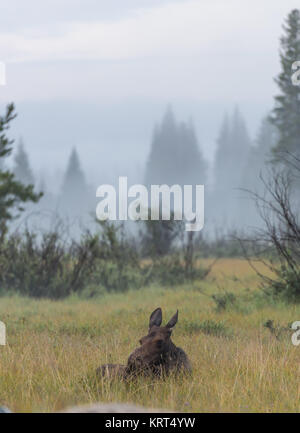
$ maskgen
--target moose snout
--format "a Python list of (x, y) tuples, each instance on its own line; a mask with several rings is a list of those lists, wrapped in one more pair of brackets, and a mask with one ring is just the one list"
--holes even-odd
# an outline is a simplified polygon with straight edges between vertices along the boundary
[(156, 346), (158, 349), (162, 349), (163, 347), (164, 341), (161, 339), (160, 339), (156, 341)]

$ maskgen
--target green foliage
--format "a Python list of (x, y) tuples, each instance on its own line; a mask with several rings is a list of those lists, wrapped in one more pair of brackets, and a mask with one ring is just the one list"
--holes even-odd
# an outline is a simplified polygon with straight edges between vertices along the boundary
[(131, 288), (136, 289), (141, 288), (144, 284), (144, 279), (142, 270), (140, 266), (140, 259), (133, 240), (128, 238), (125, 234), (123, 225), (118, 226), (108, 221), (102, 222), (98, 222), (101, 230), (99, 238), (98, 250), (98, 254), (96, 262), (96, 270), (92, 279), (94, 284), (99, 284), (104, 287), (106, 291), (110, 292), (117, 291), (124, 292)]
[(212, 298), (216, 304), (216, 311), (219, 312), (224, 311), (231, 307), (235, 305), (237, 300), (235, 295), (233, 293), (227, 292), (226, 293), (216, 294), (212, 295)]
[[(29, 201), (36, 202), (41, 198), (42, 193), (34, 193), (34, 185), (24, 185), (20, 182), (16, 180), (14, 173), (8, 170), (4, 170), (3, 163), (0, 166), (0, 240), (3, 240), (7, 232), (7, 228), (8, 222), (17, 216), (13, 213), (14, 209), (20, 212), (24, 210), (22, 204)], [(7, 106), (5, 115), (0, 117), (0, 162), (3, 162), (3, 159), (11, 154), (13, 141), (7, 138), (6, 131), (10, 128), (10, 123), (16, 116), (14, 106), (15, 105), (11, 104)]]
[(280, 90), (280, 94), (275, 97), (275, 106), (272, 113), (271, 120), (276, 127), (279, 133), (278, 143), (274, 148), (274, 152), (280, 159), (280, 152), (285, 151), (292, 153), (298, 156), (300, 155), (300, 144), (299, 140), (300, 134), (300, 124), (299, 120), (300, 110), (300, 86), (294, 86), (291, 80), (292, 70), (292, 64), (296, 61), (300, 59), (300, 10), (294, 9), (289, 13), (284, 26), (284, 35), (280, 38), (281, 47), (280, 54), (281, 72), (275, 80)]
[(39, 239), (35, 233), (27, 231), (23, 234), (13, 234), (0, 244), (0, 282), (2, 291), (14, 291), (23, 295), (39, 298), (44, 297), (55, 299), (63, 298), (75, 293), (88, 297), (100, 296), (103, 292), (118, 291), (122, 292), (131, 289), (141, 288), (145, 281), (144, 274), (140, 268), (139, 261), (134, 248), (127, 240), (118, 234), (118, 228), (108, 223), (102, 225), (102, 231), (94, 236), (87, 232), (81, 237), (80, 242), (64, 242), (61, 234), (57, 231), (43, 234)]
[(296, 303), (300, 303), (300, 269), (294, 269), (285, 265), (281, 265), (277, 273), (277, 279), (270, 282), (270, 283), (265, 289), (267, 293), (279, 298), (281, 298), (289, 302)]
[(153, 220), (149, 219), (144, 221), (144, 227), (145, 229), (143, 233), (141, 233), (142, 239), (142, 251), (145, 256), (155, 257), (160, 256), (164, 256), (170, 253), (173, 245), (180, 235), (182, 233), (183, 227), (182, 221), (178, 221), (174, 219), (174, 215), (171, 211), (170, 220)]
[(134, 267), (127, 264), (121, 267), (116, 263), (108, 261), (102, 260), (97, 262), (96, 270), (95, 275), (95, 280), (104, 287), (107, 292), (125, 292), (131, 289), (138, 289), (142, 287), (145, 283), (143, 275), (139, 267)]
[(81, 290), (89, 279), (91, 273), (94, 268), (95, 258), (94, 254), (95, 248), (95, 238), (88, 236), (83, 237), (80, 244), (73, 242), (67, 248), (60, 239), (60, 235), (56, 232), (44, 234), (41, 240), (38, 240), (35, 234), (26, 231), (24, 235), (13, 235), (0, 244), (0, 282), (2, 289), (13, 290), (22, 295), (30, 296), (38, 298), (45, 297), (56, 299), (62, 298)]
[(166, 256), (160, 259), (154, 260), (148, 268), (148, 281), (157, 282), (163, 285), (167, 285), (169, 286), (182, 284), (188, 281), (192, 281), (196, 279), (202, 280), (206, 277), (209, 271), (208, 269), (200, 266), (194, 267), (187, 275), (185, 264), (181, 258), (180, 254), (171, 254), (173, 255)]
[(34, 233), (27, 230), (24, 234), (14, 234), (6, 238), (0, 245), (0, 285), (2, 293), (14, 292), (30, 297), (59, 299), (74, 294), (88, 298), (99, 296), (106, 292), (125, 292), (131, 289), (139, 289), (156, 281), (165, 285), (174, 285), (196, 278), (204, 278), (208, 271), (197, 266), (187, 279), (184, 264), (179, 255), (169, 256), (146, 263), (142, 261), (133, 242), (124, 233), (122, 227), (108, 222), (100, 223), (101, 231), (95, 235), (86, 232), (78, 242), (72, 241), (66, 242), (58, 231), (45, 233), (39, 237)]

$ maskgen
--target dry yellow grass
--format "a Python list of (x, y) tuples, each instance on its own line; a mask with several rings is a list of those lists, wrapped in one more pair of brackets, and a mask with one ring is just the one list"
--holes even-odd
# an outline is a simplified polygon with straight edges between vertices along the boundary
[[(15, 297), (1, 299), (0, 318), (7, 326), (7, 345), (0, 348), (0, 403), (9, 407), (14, 411), (52, 411), (59, 410), (69, 405), (96, 402), (128, 402), (180, 411), (213, 412), (227, 411), (242, 412), (300, 412), (300, 348), (292, 345), (289, 332), (278, 341), (262, 324), (268, 319), (272, 319), (284, 326), (293, 321), (300, 320), (300, 308), (295, 306), (276, 305), (248, 305), (246, 301), (258, 284), (257, 278), (246, 262), (230, 259), (218, 261), (207, 281), (176, 288), (153, 287), (125, 294), (107, 295), (100, 299), (87, 301), (73, 299), (57, 302), (42, 300), (38, 301)], [(162, 306), (165, 320), (179, 308), (179, 320), (172, 339), (188, 353), (194, 369), (193, 377), (176, 380), (173, 376), (164, 381), (143, 380), (127, 385), (119, 383), (96, 382), (94, 371), (99, 364), (107, 362), (125, 362), (129, 354), (138, 344), (138, 339), (146, 333), (149, 315), (156, 306)], [(214, 303), (208, 295), (222, 289), (229, 290), (243, 297), (243, 307), (217, 313)], [(198, 325), (206, 320), (222, 323), (229, 332), (228, 336), (219, 336), (203, 333)]]

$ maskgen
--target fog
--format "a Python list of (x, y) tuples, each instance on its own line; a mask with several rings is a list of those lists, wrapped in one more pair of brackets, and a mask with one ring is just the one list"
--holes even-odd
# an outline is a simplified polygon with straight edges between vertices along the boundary
[[(257, 178), (274, 143), (274, 133), (266, 118), (274, 104), (273, 98), (277, 90), (273, 79), (279, 72), (279, 42), (283, 20), (291, 9), (299, 6), (297, 1), (245, 1), (145, 0), (85, 1), (62, 1), (26, 2), (26, 6), (16, 0), (3, 4), (0, 19), (0, 60), (6, 64), (6, 86), (0, 86), (0, 109), (3, 114), (6, 103), (15, 102), (18, 115), (10, 131), (10, 136), (16, 140), (14, 153), (7, 163), (15, 170), (20, 140), (37, 189), (42, 188), (46, 193), (38, 208), (85, 216), (96, 210), (96, 186), (105, 183), (116, 183), (118, 177), (126, 175), (131, 183), (204, 183), (206, 190), (206, 221), (208, 225), (245, 228), (258, 222), (251, 203), (237, 188), (259, 188)], [(165, 118), (171, 111), (173, 120), (168, 123)]]

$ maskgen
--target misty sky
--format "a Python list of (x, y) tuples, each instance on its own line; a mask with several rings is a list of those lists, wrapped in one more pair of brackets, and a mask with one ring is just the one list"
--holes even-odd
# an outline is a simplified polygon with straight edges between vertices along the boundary
[(299, 6), (299, 1), (289, 0), (87, 0), (45, 0), (41, 2), (30, 0), (0, 0), (0, 61), (6, 62), (7, 76), (7, 87), (0, 87), (0, 108), (10, 101), (15, 101), (19, 115), (12, 132), (17, 137), (22, 135), (32, 163), (36, 171), (48, 170), (52, 167), (64, 168), (72, 146), (77, 146), (85, 170), (93, 181), (100, 183), (110, 170), (121, 170), (124, 163), (128, 167), (140, 165), (140, 171), (148, 154), (153, 126), (162, 116), (168, 103), (172, 104), (177, 118), (186, 120), (193, 118), (199, 140), (206, 156), (212, 158), (215, 141), (224, 112), (238, 104), (247, 121), (251, 134), (254, 135), (261, 118), (272, 106), (272, 97), (277, 90), (273, 80), (279, 70), (278, 48), (283, 20), (290, 10)]

